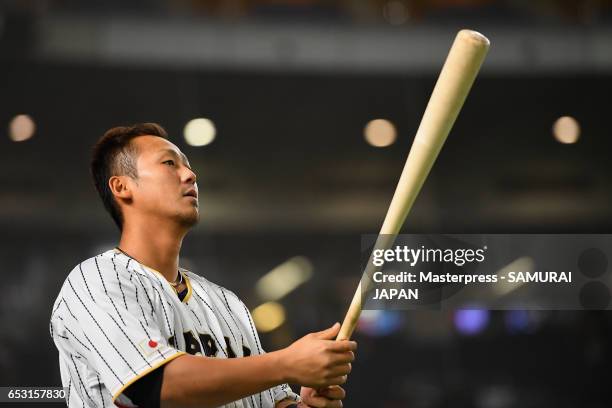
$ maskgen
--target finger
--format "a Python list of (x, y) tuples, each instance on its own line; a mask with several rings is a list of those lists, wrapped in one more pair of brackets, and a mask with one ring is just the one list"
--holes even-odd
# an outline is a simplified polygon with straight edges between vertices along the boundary
[(312, 395), (307, 398), (303, 398), (303, 402), (309, 407), (318, 408), (322, 408), (326, 407), (327, 401), (326, 397)]
[(346, 375), (342, 375), (340, 376), (328, 378), (325, 382), (325, 386), (340, 385), (346, 383), (347, 379), (347, 377)]
[(339, 365), (332, 367), (329, 371), (329, 375), (327, 375), (328, 378), (332, 378), (342, 376), (348, 375), (351, 371), (353, 367), (349, 364), (345, 364), (343, 365)]
[(338, 408), (342, 407), (342, 402), (336, 399), (332, 400), (322, 396), (310, 396), (306, 399), (303, 399), (303, 402), (307, 404), (309, 407), (318, 408)]
[(350, 363), (354, 361), (355, 359), (354, 353), (350, 351), (346, 352), (339, 352), (337, 353), (335, 352), (330, 355), (330, 357), (332, 364), (341, 364)]
[(356, 351), (357, 347), (357, 343), (354, 341), (346, 340), (342, 340), (340, 341), (334, 341), (329, 345), (330, 349), (330, 350), (338, 352)]
[(334, 399), (339, 400), (345, 398), (346, 394), (345, 390), (341, 387), (337, 385), (335, 385), (319, 390), (317, 390), (317, 394), (318, 394), (325, 397), (329, 399)]
[(329, 340), (331, 340), (335, 338), (338, 333), (340, 329), (340, 325), (337, 321), (334, 325), (329, 328), (322, 331), (317, 332), (313, 333), (314, 337), (318, 339)]

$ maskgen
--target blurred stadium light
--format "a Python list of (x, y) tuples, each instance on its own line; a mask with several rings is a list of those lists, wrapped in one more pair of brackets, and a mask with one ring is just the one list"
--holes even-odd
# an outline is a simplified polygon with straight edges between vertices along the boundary
[(185, 125), (184, 132), (184, 137), (187, 144), (197, 147), (208, 145), (215, 139), (216, 133), (216, 129), (213, 122), (209, 119), (205, 118), (197, 118), (191, 120)]
[(255, 290), (260, 299), (268, 301), (277, 301), (281, 299), (311, 278), (313, 273), (313, 268), (312, 264), (308, 258), (301, 256), (296, 256), (288, 260), (274, 268), (269, 272), (260, 278), (256, 284)]
[(270, 332), (281, 326), (285, 321), (286, 312), (284, 307), (280, 304), (276, 302), (267, 302), (256, 307), (252, 312), (253, 320), (259, 332), (266, 333)]

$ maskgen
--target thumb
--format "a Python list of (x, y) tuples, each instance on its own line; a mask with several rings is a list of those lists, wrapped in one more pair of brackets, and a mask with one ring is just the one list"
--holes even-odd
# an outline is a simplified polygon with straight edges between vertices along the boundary
[(314, 337), (318, 339), (327, 340), (331, 340), (335, 338), (338, 333), (340, 329), (340, 323), (336, 322), (334, 325), (329, 328), (322, 331), (316, 332), (314, 333)]

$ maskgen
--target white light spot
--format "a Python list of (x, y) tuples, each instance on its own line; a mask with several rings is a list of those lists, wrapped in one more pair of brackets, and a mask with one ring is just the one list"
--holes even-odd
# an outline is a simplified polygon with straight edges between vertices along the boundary
[(36, 126), (32, 118), (28, 115), (24, 114), (21, 114), (14, 117), (11, 121), (9, 125), (9, 136), (12, 141), (17, 142), (21, 142), (29, 139), (35, 134)]
[(570, 116), (564, 116), (557, 119), (554, 124), (552, 129), (555, 139), (559, 142), (565, 144), (571, 144), (576, 143), (580, 136), (581, 129), (579, 124), (576, 119)]
[(364, 129), (364, 137), (369, 144), (376, 147), (385, 147), (393, 144), (396, 138), (396, 130), (394, 126), (390, 121), (383, 119), (376, 119), (369, 122)]
[(192, 146), (202, 146), (210, 144), (214, 139), (216, 135), (216, 130), (212, 121), (205, 118), (198, 118), (192, 120), (187, 123), (184, 129), (184, 137), (187, 143)]

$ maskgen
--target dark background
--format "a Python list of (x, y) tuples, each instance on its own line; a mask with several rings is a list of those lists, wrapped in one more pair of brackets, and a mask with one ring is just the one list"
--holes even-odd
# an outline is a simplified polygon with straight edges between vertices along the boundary
[[(436, 78), (456, 31), (464, 26), (482, 31), (493, 41), (490, 55), (402, 231), (409, 233), (608, 233), (612, 230), (611, 107), (612, 81), (612, 8), (609, 1), (262, 1), (3, 1), (0, 16), (0, 256), (3, 274), (0, 301), (0, 386), (60, 385), (57, 352), (47, 331), (50, 308), (66, 275), (78, 262), (116, 245), (118, 234), (95, 193), (88, 172), (89, 148), (106, 129), (118, 125), (152, 120), (165, 126), (198, 174), (202, 220), (183, 243), (184, 265), (239, 294), (251, 309), (262, 303), (252, 288), (261, 276), (294, 255), (307, 256), (314, 268), (313, 278), (281, 300), (288, 318), (280, 328), (261, 336), (268, 351), (283, 347), (300, 336), (342, 319), (359, 278), (360, 236), (379, 229)], [(541, 311), (525, 313), (518, 326), (513, 312), (493, 312), (480, 332), (468, 336), (457, 329), (455, 312), (385, 312), (368, 315), (370, 326), (358, 330), (359, 354), (347, 386), (347, 407), (609, 407), (612, 320), (608, 311)], [(189, 147), (181, 136), (186, 121), (201, 116), (213, 119), (218, 133), (212, 145)], [(369, 146), (363, 138), (364, 124), (375, 118), (387, 118), (397, 127), (397, 141), (386, 149)], [(560, 144), (551, 133), (555, 119), (568, 114), (580, 122), (581, 136), (576, 144)], [(37, 125), (34, 137), (18, 144), (9, 138), (8, 123), (16, 114), (29, 114)], [(610, 284), (609, 270), (600, 280)]]

